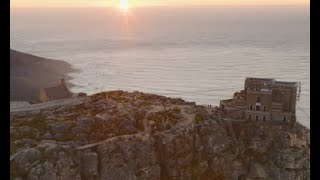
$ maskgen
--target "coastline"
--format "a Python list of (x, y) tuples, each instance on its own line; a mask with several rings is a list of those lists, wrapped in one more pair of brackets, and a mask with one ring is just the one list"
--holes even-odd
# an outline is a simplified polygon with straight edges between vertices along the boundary
[(72, 77), (68, 74), (77, 70), (72, 68), (71, 67), (71, 71), (67, 73), (66, 74), (64, 78), (67, 86), (70, 92), (73, 93), (75, 92), (72, 92), (71, 88), (75, 87), (76, 85), (72, 83), (71, 84), (71, 80), (74, 78)]
[(40, 89), (47, 87), (52, 87), (58, 85), (62, 78), (66, 79), (68, 87), (72, 87), (75, 85), (70, 82), (72, 78), (68, 74), (76, 70), (70, 64), (64, 61), (44, 58), (21, 52), (10, 49), (10, 101), (32, 101), (36, 100)]

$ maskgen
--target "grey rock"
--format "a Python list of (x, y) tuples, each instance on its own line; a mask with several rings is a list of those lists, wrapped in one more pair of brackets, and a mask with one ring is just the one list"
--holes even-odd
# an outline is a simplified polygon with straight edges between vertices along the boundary
[(48, 156), (53, 157), (56, 155), (57, 155), (58, 150), (59, 152), (58, 145), (57, 146), (56, 141), (50, 140), (42, 140), (38, 145), (37, 147), (40, 148), (44, 149), (44, 153)]
[(81, 142), (88, 142), (88, 136), (85, 134), (81, 133), (77, 135), (78, 137)]
[(74, 135), (74, 136), (85, 131), (86, 131), (87, 128), (78, 126), (74, 127), (73, 127), (70, 132), (72, 132), (70, 133)]
[(98, 177), (98, 157), (97, 153), (92, 152), (90, 153), (86, 153), (81, 156), (81, 176), (83, 179), (92, 180), (97, 179)]
[(128, 119), (126, 120), (124, 120), (120, 125), (119, 129), (120, 133), (125, 134), (133, 134), (137, 132), (138, 130), (134, 127), (135, 123), (135, 122)]
[(20, 141), (20, 145), (24, 147), (25, 148), (29, 148), (33, 147), (37, 145), (37, 142), (35, 140), (31, 139), (23, 139)]
[(47, 111), (49, 110), (45, 111), (44, 110), (43, 115), (47, 117), (52, 116), (53, 116), (53, 111)]
[(17, 130), (12, 126), (10, 126), (10, 134), (11, 136), (16, 134), (17, 132)]
[(106, 123), (110, 120), (111, 116), (111, 115), (108, 114), (110, 113), (106, 113), (104, 114), (97, 114), (95, 117), (95, 122), (97, 123), (101, 123), (102, 124)]
[(54, 165), (50, 162), (45, 162), (43, 165), (43, 170), (44, 172), (43, 179), (52, 180), (57, 179), (56, 171)]
[(41, 155), (40, 151), (34, 148), (28, 148), (19, 151), (11, 156), (10, 159), (12, 159), (11, 163), (15, 165), (15, 171), (20, 172), (25, 172), (25, 173), (31, 170), (32, 166), (33, 163), (40, 159)]
[(106, 98), (106, 102), (105, 100), (108, 109), (112, 109), (117, 107), (117, 102), (116, 101), (112, 99)]
[(18, 163), (19, 164), (23, 165), (24, 164), (33, 162), (39, 159), (41, 154), (40, 151), (34, 148), (29, 148), (25, 149), (16, 153), (18, 154), (16, 155), (14, 161)]
[(93, 122), (93, 120), (87, 117), (78, 117), (77, 119), (76, 126), (82, 128), (86, 128), (90, 126)]
[(53, 138), (51, 134), (49, 133), (47, 133), (43, 135), (42, 138), (43, 139), (47, 140), (51, 140)]
[(54, 140), (59, 140), (63, 138), (65, 136), (62, 134), (57, 134), (53, 135), (53, 137)]
[(71, 127), (72, 126), (71, 122), (60, 122), (58, 123), (50, 124), (49, 127), (51, 130), (53, 134), (59, 134), (68, 132), (68, 131)]
[(263, 166), (258, 163), (251, 163), (250, 168), (249, 176), (253, 178), (261, 178), (259, 179), (263, 178), (262, 179), (267, 177), (267, 175), (265, 171)]
[(28, 175), (28, 179), (32, 180), (41, 179), (40, 177), (42, 173), (43, 175), (43, 170), (41, 165), (39, 164), (36, 165), (36, 166), (31, 169)]
[(22, 126), (24, 127), (20, 127), (19, 130), (21, 133), (28, 133), (32, 131), (32, 128), (28, 126)]

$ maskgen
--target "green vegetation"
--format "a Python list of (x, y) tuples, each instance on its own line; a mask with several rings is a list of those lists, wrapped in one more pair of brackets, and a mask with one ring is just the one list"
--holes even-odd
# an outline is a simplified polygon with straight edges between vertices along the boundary
[[(12, 134), (11, 133), (10, 142), (10, 151), (11, 153), (15, 153), (18, 146), (12, 143), (16, 141), (16, 140), (23, 139), (29, 139), (40, 140), (39, 137), (39, 135), (45, 133), (47, 129), (47, 125), (45, 116), (40, 113), (31, 118), (26, 119), (14, 120), (13, 119), (12, 125), (16, 127), (17, 131), (16, 133)], [(20, 128), (26, 128), (26, 130), (20, 131)]]
[(22, 120), (16, 121), (14, 125), (17, 127), (20, 126), (20, 127), (24, 126), (28, 126), (32, 128), (35, 128), (39, 130), (45, 130), (47, 125), (46, 122), (46, 117), (42, 114), (40, 113), (36, 115), (35, 116), (28, 120)]
[(111, 118), (110, 123), (106, 124), (107, 123), (98, 122), (96, 121), (90, 125), (86, 133), (88, 136), (90, 140), (95, 141), (100, 141), (106, 139), (110, 133), (115, 133), (114, 130), (118, 128), (112, 128), (114, 127), (110, 125), (114, 123), (118, 120), (116, 119), (112, 119)]
[(16, 163), (10, 163), (10, 179), (13, 179), (17, 177), (27, 177), (28, 175), (29, 174), (25, 171), (19, 171), (17, 166)]
[(10, 155), (11, 155), (17, 152), (17, 149), (19, 148), (14, 142), (13, 143), (11, 139), (10, 142)]
[(60, 137), (59, 140), (60, 141), (62, 142), (73, 141), (77, 139), (78, 138), (73, 135), (70, 134), (72, 133), (64, 133), (63, 136)]
[(127, 92), (119, 90), (120, 91), (110, 91), (106, 93), (105, 92), (105, 97), (109, 97), (107, 98), (112, 99), (114, 100), (118, 103), (120, 104), (124, 103), (129, 102), (129, 100), (126, 96)]
[(195, 113), (195, 119), (194, 120), (196, 124), (197, 124), (203, 121), (203, 116), (201, 114), (197, 113), (196, 115)]
[(181, 108), (177, 107), (176, 106), (173, 110), (173, 112), (177, 113), (181, 113)]
[(157, 129), (161, 131), (161, 130), (168, 129), (170, 128), (172, 124), (176, 124), (177, 123), (179, 119), (183, 118), (183, 116), (181, 114), (181, 109), (178, 107), (174, 107), (176, 108), (165, 110), (164, 110), (156, 112), (153, 114), (151, 115), (150, 113), (148, 119), (154, 121), (157, 128)]
[(163, 126), (162, 125), (162, 120), (164, 117), (163, 116), (158, 114), (159, 115), (157, 115), (152, 119), (155, 123), (155, 125), (157, 128), (158, 129), (162, 130)]
[(146, 111), (135, 111), (134, 113), (134, 117), (136, 121), (136, 128), (142, 131), (144, 131), (143, 119), (144, 119), (146, 115)]
[[(91, 97), (92, 99), (100, 99), (100, 98), (105, 98), (106, 97), (106, 95), (109, 95), (109, 93), (106, 93), (106, 92), (97, 93), (97, 94), (91, 95)], [(111, 92), (110, 93), (111, 93)]]

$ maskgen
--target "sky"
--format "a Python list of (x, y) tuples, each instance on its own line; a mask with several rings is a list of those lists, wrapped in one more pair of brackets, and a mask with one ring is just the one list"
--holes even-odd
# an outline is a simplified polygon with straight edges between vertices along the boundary
[[(202, 5), (309, 5), (309, 0), (128, 0), (130, 7), (149, 6), (175, 6)], [(102, 7), (106, 6), (110, 7), (119, 7), (120, 0), (10, 0), (11, 7), (86, 7), (91, 6), (98, 7)]]

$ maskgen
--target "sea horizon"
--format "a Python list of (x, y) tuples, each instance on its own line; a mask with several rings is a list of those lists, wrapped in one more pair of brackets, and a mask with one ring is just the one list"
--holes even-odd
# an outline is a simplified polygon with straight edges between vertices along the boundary
[[(229, 8), (215, 6), (202, 8), (163, 8), (159, 7), (141, 8), (133, 8), (125, 15), (119, 12), (105, 8), (94, 8), (69, 10), (52, 8), (51, 11), (37, 11), (27, 8), (12, 10), (10, 20), (11, 26), (10, 45), (12, 49), (51, 59), (63, 60), (71, 64), (77, 71), (69, 74), (71, 83), (76, 85), (70, 89), (74, 92), (84, 92), (91, 94), (103, 91), (114, 90), (139, 91), (181, 98), (201, 104), (219, 105), (219, 100), (231, 98), (234, 92), (242, 90), (244, 85), (244, 79), (249, 76), (288, 81), (297, 81), (302, 83), (301, 99), (297, 106), (297, 115), (300, 122), (309, 128), (310, 124), (309, 117), (305, 114), (310, 112), (310, 26), (309, 9), (304, 6), (293, 6), (272, 7), (266, 8), (262, 6), (256, 7)], [(301, 107), (305, 112), (300, 112)]]

